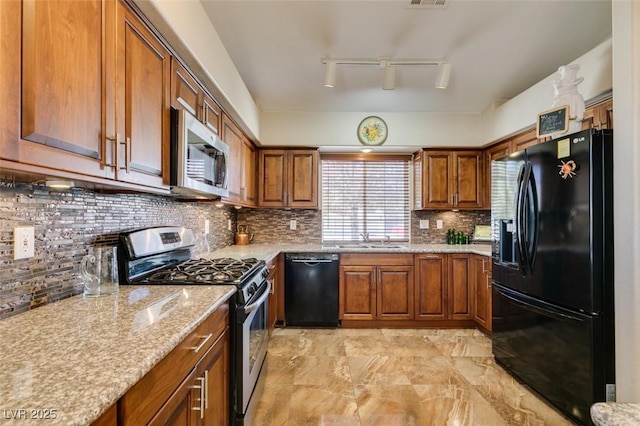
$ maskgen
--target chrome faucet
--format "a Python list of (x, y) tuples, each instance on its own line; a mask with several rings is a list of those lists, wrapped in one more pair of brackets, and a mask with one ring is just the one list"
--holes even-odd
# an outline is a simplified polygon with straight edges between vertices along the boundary
[(390, 236), (386, 235), (384, 241), (385, 244), (390, 244)]
[(363, 242), (369, 242), (369, 234), (368, 232), (366, 233), (362, 233), (360, 234), (363, 239)]

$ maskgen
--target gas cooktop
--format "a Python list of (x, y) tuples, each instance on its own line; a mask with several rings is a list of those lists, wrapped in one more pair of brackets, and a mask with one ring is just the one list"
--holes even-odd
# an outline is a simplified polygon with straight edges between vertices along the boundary
[(215, 259), (191, 259), (156, 272), (147, 277), (146, 282), (150, 284), (226, 284), (241, 285), (257, 271), (263, 266), (264, 262), (254, 258), (241, 259), (223, 258)]

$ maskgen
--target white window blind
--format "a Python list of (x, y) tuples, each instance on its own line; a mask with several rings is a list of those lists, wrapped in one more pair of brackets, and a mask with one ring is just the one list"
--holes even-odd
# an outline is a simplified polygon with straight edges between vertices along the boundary
[(388, 236), (395, 241), (408, 241), (410, 233), (409, 182), (409, 158), (404, 156), (395, 158), (389, 157), (382, 159), (342, 159), (333, 156), (322, 158), (322, 220), (323, 242), (354, 241), (361, 240), (361, 233), (368, 233), (371, 240), (381, 240)]

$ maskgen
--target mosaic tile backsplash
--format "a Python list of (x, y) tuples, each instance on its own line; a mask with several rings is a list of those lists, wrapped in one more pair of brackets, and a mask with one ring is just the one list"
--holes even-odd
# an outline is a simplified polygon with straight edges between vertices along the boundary
[[(17, 184), (0, 181), (0, 265), (2, 272), (0, 279), (0, 319), (58, 300), (82, 293), (82, 282), (79, 276), (80, 261), (92, 245), (113, 245), (118, 232), (128, 229), (159, 225), (185, 226), (198, 231), (203, 230), (206, 218), (210, 221), (210, 233), (207, 240), (212, 250), (233, 244), (236, 224), (245, 225), (254, 236), (253, 243), (322, 243), (322, 214), (320, 210), (248, 209), (235, 210), (229, 207), (217, 208), (211, 203), (182, 202), (160, 196), (140, 194), (104, 194), (78, 189), (56, 192), (37, 185)], [(446, 230), (451, 227), (470, 233), (476, 224), (490, 224), (490, 211), (455, 212), (445, 211), (416, 211), (411, 213), (411, 239), (413, 243), (444, 243)], [(32, 259), (13, 260), (13, 229), (18, 226), (33, 226), (35, 230), (35, 255)], [(429, 229), (419, 229), (420, 219), (429, 219)], [(436, 229), (437, 219), (443, 220), (443, 229)], [(291, 219), (296, 220), (296, 230), (290, 230)], [(227, 230), (228, 219), (232, 224), (232, 231)]]
[[(115, 245), (117, 233), (123, 230), (156, 225), (172, 225), (189, 227), (195, 230), (204, 230), (205, 219), (210, 220), (210, 233), (207, 240), (212, 250), (233, 244), (234, 232), (227, 230), (227, 222), (230, 218), (235, 225), (236, 210), (228, 207), (220, 209), (209, 203), (179, 202), (166, 197), (137, 194), (101, 194), (83, 190), (55, 191), (39, 186), (4, 184), (0, 188), (0, 264), (2, 272), (0, 279), (0, 319), (67, 297), (82, 293), (82, 284), (79, 273), (81, 259), (92, 245)], [(35, 257), (18, 260), (13, 260), (13, 228), (17, 226), (33, 226), (35, 230)]]

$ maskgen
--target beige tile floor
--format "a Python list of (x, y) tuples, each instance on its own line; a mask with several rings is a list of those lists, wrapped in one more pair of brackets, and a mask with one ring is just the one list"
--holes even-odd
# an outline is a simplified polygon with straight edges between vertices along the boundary
[(477, 330), (336, 329), (305, 329), (283, 328), (275, 331), (269, 343), (267, 371), (264, 392), (257, 409), (255, 425), (378, 425), (383, 426), (406, 425), (462, 426), (467, 425), (487, 426), (512, 425), (568, 425), (572, 423), (516, 381), (493, 361), (490, 339)]

